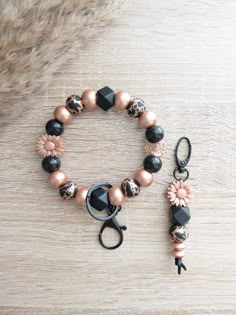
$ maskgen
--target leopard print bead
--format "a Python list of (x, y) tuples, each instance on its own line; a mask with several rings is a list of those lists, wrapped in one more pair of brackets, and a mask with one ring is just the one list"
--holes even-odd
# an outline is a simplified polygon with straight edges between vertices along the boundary
[(130, 117), (136, 118), (140, 116), (145, 110), (146, 108), (145, 104), (143, 100), (138, 98), (133, 98), (135, 99), (132, 99), (128, 107), (127, 106), (127, 111)]
[(188, 238), (189, 234), (187, 227), (185, 225), (181, 226), (177, 225), (172, 225), (170, 228), (169, 233), (171, 237), (174, 242), (182, 243), (183, 242)]
[(76, 184), (70, 181), (69, 180), (66, 184), (60, 187), (59, 192), (60, 196), (65, 200), (68, 200), (74, 198), (77, 192), (78, 191), (77, 186)]
[(66, 107), (70, 112), (71, 114), (75, 115), (80, 113), (85, 110), (81, 100), (80, 96), (76, 95), (72, 95), (68, 97), (66, 101)]
[(138, 195), (140, 191), (140, 187), (137, 181), (133, 179), (126, 178), (122, 183), (121, 185), (121, 189), (124, 194), (128, 197), (130, 198), (134, 197)]

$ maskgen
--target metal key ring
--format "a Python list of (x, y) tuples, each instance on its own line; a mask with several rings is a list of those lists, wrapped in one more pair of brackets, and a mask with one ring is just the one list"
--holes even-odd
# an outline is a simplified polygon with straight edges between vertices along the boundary
[(176, 174), (178, 171), (180, 174), (180, 171), (178, 167), (176, 167), (173, 173), (174, 178), (177, 180), (181, 180), (186, 181), (189, 177), (189, 173), (188, 169), (184, 168), (181, 172), (181, 174), (187, 173), (186, 174), (186, 176), (182, 178), (183, 177), (177, 177)]
[(93, 218), (99, 221), (108, 221), (112, 219), (112, 218), (116, 216), (120, 208), (120, 206), (115, 206), (114, 211), (109, 216), (105, 217), (101, 217), (95, 214), (91, 205), (90, 204), (90, 200), (89, 202), (92, 192), (96, 189), (103, 186), (104, 187), (111, 188), (112, 186), (112, 185), (106, 182), (100, 182), (95, 184), (88, 190), (88, 192), (86, 198), (86, 206), (89, 213)]

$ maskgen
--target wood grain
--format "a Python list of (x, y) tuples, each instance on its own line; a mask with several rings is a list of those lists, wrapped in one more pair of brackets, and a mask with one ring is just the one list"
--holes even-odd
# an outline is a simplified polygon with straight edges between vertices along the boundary
[[(140, 1), (129, 0), (123, 8), (123, 14), (117, 17), (116, 22), (55, 74), (54, 81), (46, 90), (33, 96), (31, 110), (14, 121), (10, 121), (1, 128), (1, 157), (0, 169), (2, 188), (0, 200), (0, 314), (9, 314), (218, 314), (236, 314), (236, 214), (235, 210), (236, 196), (236, 106), (236, 40), (234, 34), (236, 1), (190, 1), (154, 0)], [(103, 250), (97, 242), (97, 235), (100, 225), (91, 218), (84, 209), (78, 208), (75, 203), (62, 201), (57, 194), (47, 183), (47, 175), (41, 169), (41, 161), (35, 152), (35, 143), (47, 120), (51, 118), (54, 107), (64, 102), (67, 95), (88, 88), (99, 88), (107, 84), (116, 90), (123, 89), (144, 99), (150, 109), (154, 109), (166, 133), (165, 138), (168, 147), (164, 158), (162, 171), (155, 176), (155, 184), (143, 191), (138, 198), (128, 201), (119, 215), (119, 221), (128, 225), (123, 246), (114, 251)], [(64, 134), (66, 151), (62, 159), (62, 167), (79, 186), (92, 184), (100, 180), (106, 180), (115, 185), (134, 172), (142, 164), (144, 133), (126, 113), (95, 111), (75, 118)], [(169, 206), (165, 196), (167, 185), (172, 179), (174, 164), (173, 150), (178, 138), (187, 135), (193, 142), (193, 155), (189, 167), (194, 194), (194, 199), (191, 206), (192, 218), (189, 225), (190, 235), (186, 251), (187, 272), (180, 277), (176, 273), (170, 253), (168, 210)]]

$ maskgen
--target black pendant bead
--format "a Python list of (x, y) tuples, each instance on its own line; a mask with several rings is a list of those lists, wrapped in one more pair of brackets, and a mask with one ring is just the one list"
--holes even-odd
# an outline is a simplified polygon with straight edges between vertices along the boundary
[(127, 178), (122, 182), (121, 187), (121, 189), (125, 196), (129, 197), (127, 198), (132, 198), (136, 196), (140, 193), (140, 186), (138, 182), (135, 179), (131, 179)]
[(96, 210), (101, 211), (108, 207), (109, 204), (108, 193), (106, 190), (101, 187), (100, 187), (96, 189), (95, 189), (92, 193), (89, 201), (91, 206), (96, 209)]
[(164, 131), (162, 127), (157, 125), (154, 126), (146, 129), (145, 136), (147, 140), (148, 141), (152, 143), (156, 143), (162, 140), (164, 136)]
[(61, 162), (59, 158), (55, 156), (50, 156), (50, 155), (46, 157), (45, 157), (42, 162), (42, 166), (45, 171), (49, 173), (51, 173), (59, 169), (61, 165)]
[(144, 159), (143, 164), (144, 169), (145, 169), (151, 173), (155, 173), (159, 171), (160, 170), (162, 166), (162, 162), (160, 158), (154, 155), (149, 155)]
[(188, 223), (191, 217), (189, 208), (187, 207), (178, 207), (174, 205), (170, 208), (170, 219), (172, 224), (174, 225), (178, 225), (182, 226)]
[(46, 131), (48, 135), (52, 135), (59, 136), (63, 134), (64, 130), (64, 124), (60, 122), (56, 119), (52, 119), (48, 121), (46, 125)]
[(114, 103), (114, 99), (115, 93), (112, 89), (107, 86), (106, 86), (101, 89), (97, 91), (96, 98), (96, 102), (99, 107), (105, 111), (108, 111), (112, 106), (113, 108)]
[(179, 242), (179, 243), (183, 242), (188, 238), (189, 234), (187, 227), (184, 224), (183, 226), (177, 225), (172, 225), (169, 230), (169, 235), (170, 233), (171, 239), (175, 242)]
[(68, 97), (66, 101), (66, 107), (70, 112), (71, 114), (76, 115), (84, 111), (84, 107), (82, 103), (81, 97), (77, 95), (72, 95)]
[(143, 100), (139, 98), (136, 98), (132, 99), (127, 108), (127, 111), (130, 117), (136, 118), (140, 116), (145, 110), (146, 108), (145, 104)]
[(67, 182), (67, 183), (60, 187), (59, 192), (60, 196), (65, 200), (69, 200), (75, 197), (76, 194), (78, 190), (77, 186), (74, 182), (70, 181)]

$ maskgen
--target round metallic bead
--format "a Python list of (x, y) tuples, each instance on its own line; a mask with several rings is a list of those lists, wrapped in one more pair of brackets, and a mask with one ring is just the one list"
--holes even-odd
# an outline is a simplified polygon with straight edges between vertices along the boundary
[(143, 100), (139, 98), (133, 98), (130, 102), (127, 108), (127, 111), (130, 117), (136, 118), (140, 116), (145, 110), (146, 108), (145, 104)]
[(49, 174), (48, 179), (50, 185), (55, 188), (58, 188), (63, 185), (67, 182), (67, 178), (66, 174), (62, 171), (60, 170), (56, 170), (58, 171), (55, 171)]
[(173, 241), (176, 242), (182, 243), (183, 242), (188, 238), (189, 234), (187, 227), (185, 226), (172, 225), (169, 230), (169, 233)]
[(127, 109), (128, 106), (130, 102), (130, 97), (128, 93), (126, 92), (120, 91), (116, 93), (115, 96), (114, 103), (115, 101), (114, 106), (116, 110), (121, 111)]
[(185, 248), (185, 244), (184, 243), (174, 242), (172, 244), (173, 249), (176, 250), (183, 250)]
[(124, 195), (130, 198), (134, 197), (138, 195), (140, 191), (140, 186), (138, 182), (134, 179), (131, 179), (127, 178), (122, 182), (121, 187), (121, 189)]
[(139, 169), (135, 172), (134, 179), (138, 182), (140, 186), (145, 187), (147, 187), (151, 185), (153, 181), (154, 178), (152, 173), (149, 172), (143, 168)]
[(149, 110), (145, 110), (141, 115), (138, 120), (138, 124), (140, 128), (149, 128), (155, 125), (157, 121), (157, 117), (155, 113), (154, 112)]
[(72, 95), (68, 97), (66, 101), (66, 107), (69, 111), (71, 114), (75, 115), (81, 113), (83, 110), (84, 112), (84, 107), (82, 103), (81, 97), (77, 95)]
[(88, 188), (87, 187), (83, 187), (79, 189), (78, 190), (75, 196), (75, 200), (79, 205), (84, 206), (86, 205), (86, 197), (88, 192)]
[(65, 124), (68, 124), (72, 119), (72, 115), (69, 111), (64, 105), (59, 105), (61, 106), (57, 106), (54, 111), (54, 115), (57, 120)]
[(185, 254), (184, 250), (174, 250), (173, 249), (172, 254), (175, 258), (181, 258), (185, 256)]
[(67, 183), (60, 187), (59, 192), (60, 195), (63, 199), (68, 200), (74, 198), (76, 194), (78, 189), (77, 190), (77, 185), (73, 182), (72, 181), (68, 181)]
[(87, 110), (91, 110), (91, 111), (95, 109), (97, 107), (96, 100), (96, 91), (92, 89), (88, 89), (84, 91), (81, 97), (82, 101), (82, 102), (84, 106)]
[(110, 203), (115, 206), (118, 206), (124, 203), (125, 199), (125, 196), (120, 187), (116, 186), (114, 186), (110, 188), (108, 192), (109, 200)]

